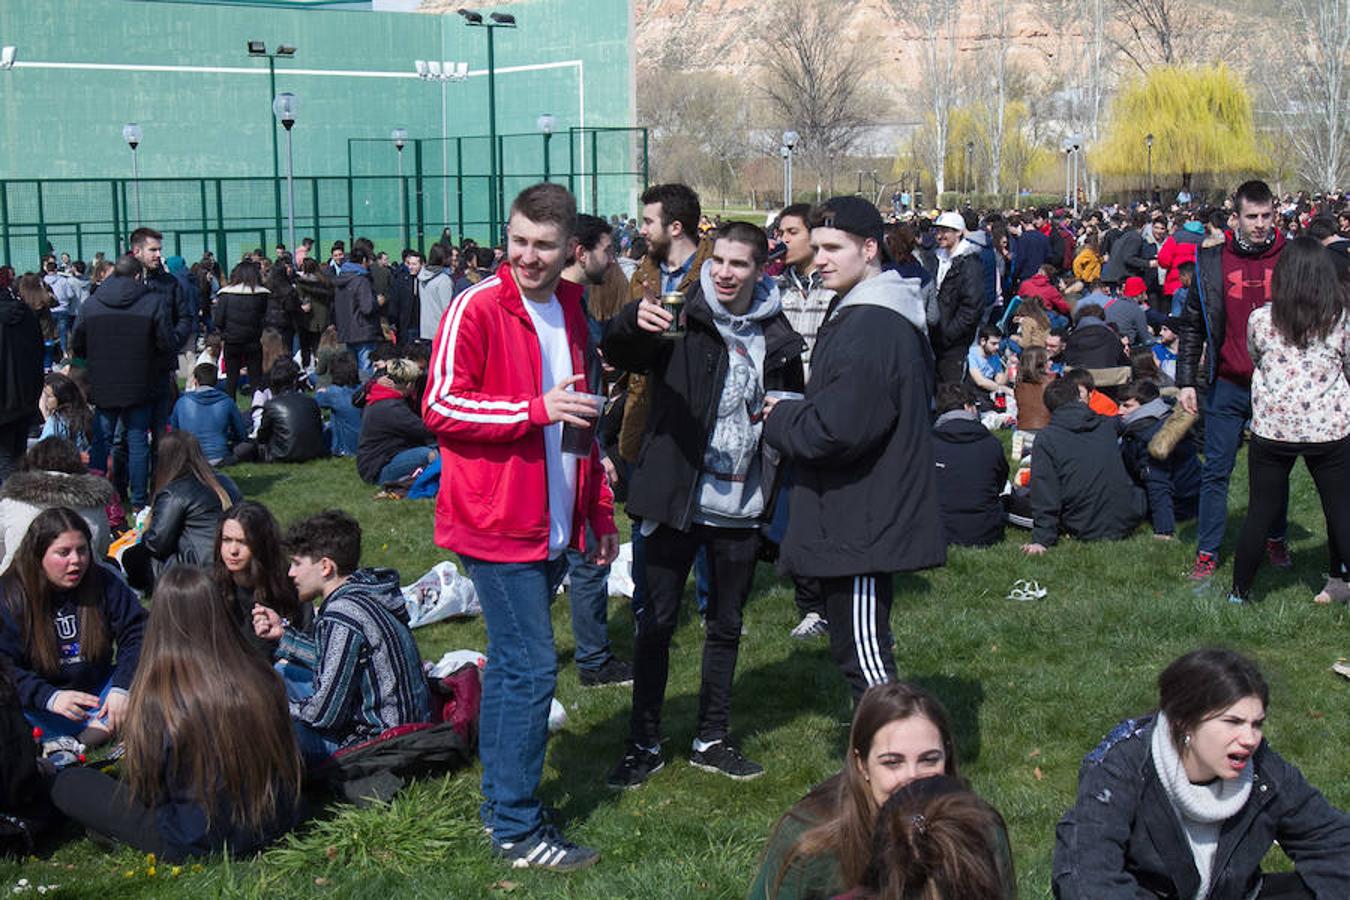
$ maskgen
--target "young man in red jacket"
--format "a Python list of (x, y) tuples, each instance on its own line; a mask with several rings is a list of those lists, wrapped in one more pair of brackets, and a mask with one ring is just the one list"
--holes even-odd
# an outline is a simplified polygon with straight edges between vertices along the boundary
[[(435, 523), (437, 544), (458, 553), (477, 591), (489, 637), (478, 735), (485, 800), (480, 812), (497, 854), (516, 866), (568, 871), (598, 862), (599, 852), (567, 842), (554, 825), (544, 824), (536, 793), (542, 774), (550, 706), (556, 685), (557, 661), (549, 612), (550, 602), (566, 568), (568, 547), (589, 552), (597, 565), (609, 564), (619, 550), (611, 497), (595, 442), (585, 456), (562, 451), (563, 425), (585, 427), (598, 410), (582, 396), (587, 330), (579, 286), (560, 280), (574, 241), (576, 210), (574, 198), (557, 184), (536, 184), (519, 194), (509, 210), (507, 263), (455, 299), (437, 328), (423, 409), (425, 422), (437, 438), (443, 466)], [(587, 524), (597, 537), (596, 547), (584, 547)]]

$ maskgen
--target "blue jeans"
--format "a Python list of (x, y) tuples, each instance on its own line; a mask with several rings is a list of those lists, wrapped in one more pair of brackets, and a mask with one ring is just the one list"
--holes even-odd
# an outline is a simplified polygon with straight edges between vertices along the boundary
[(487, 662), (484, 670), (479, 729), (479, 754), (483, 765), (481, 818), (498, 843), (519, 841), (532, 835), (542, 824), (542, 805), (536, 795), (542, 776), (548, 731), (548, 717), (556, 685), (557, 659), (549, 610), (555, 591), (566, 569), (566, 558), (528, 563), (496, 563), (459, 555), (475, 587), (487, 630)]
[(153, 403), (144, 403), (139, 405), (120, 408), (97, 408), (96, 413), (96, 427), (91, 448), (91, 464), (96, 461), (100, 467), (105, 466), (110, 444), (116, 434), (119, 424), (123, 427), (127, 446), (128, 459), (126, 475), (131, 506), (135, 509), (148, 505), (148, 487), (150, 447), (148, 435), (153, 411)]
[(351, 342), (346, 345), (348, 350), (353, 353), (356, 358), (360, 375), (363, 380), (369, 378), (372, 372), (371, 356), (377, 344), (374, 340), (366, 342)]
[[(95, 727), (111, 731), (106, 721), (97, 717), (98, 709), (91, 710), (84, 719), (72, 720), (56, 713), (45, 710), (33, 710), (25, 709), (24, 714), (30, 724), (42, 729), (44, 741), (60, 737), (78, 737), (86, 728)], [(105, 702), (112, 686), (110, 679), (101, 689), (98, 695), (101, 703)]]
[[(1227, 506), (1229, 482), (1242, 441), (1243, 431), (1251, 415), (1251, 391), (1220, 377), (1201, 400), (1204, 419), (1204, 452), (1198, 510), (1197, 547), (1199, 552), (1217, 555), (1222, 544), (1227, 522)], [(1287, 527), (1287, 497), (1268, 537), (1283, 538)]]
[(380, 470), (377, 480), (378, 484), (388, 484), (400, 481), (409, 476), (418, 469), (426, 466), (435, 458), (436, 448), (432, 447), (412, 447), (399, 452)]
[(75, 316), (68, 312), (53, 312), (53, 317), (58, 333), (57, 339), (63, 356), (68, 354), (70, 338), (73, 327)]
[[(578, 670), (596, 671), (610, 659), (612, 654), (608, 633), (607, 614), (609, 565), (599, 566), (587, 560), (585, 553), (569, 548), (565, 555), (570, 571), (569, 596), (575, 648), (574, 657)], [(587, 527), (587, 547), (594, 547), (596, 539), (592, 531)]]
[[(304, 765), (312, 768), (325, 762), (336, 752), (340, 745), (303, 722), (292, 721)], [(283, 680), (288, 700), (302, 701), (314, 695), (314, 672), (292, 661), (283, 659), (275, 662), (273, 666)]]

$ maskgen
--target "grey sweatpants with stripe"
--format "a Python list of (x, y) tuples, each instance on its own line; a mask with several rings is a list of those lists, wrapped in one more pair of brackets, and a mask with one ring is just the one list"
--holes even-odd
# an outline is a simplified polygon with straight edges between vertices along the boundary
[(885, 573), (820, 579), (820, 583), (829, 625), (831, 655), (849, 684), (855, 704), (866, 690), (873, 685), (897, 680), (897, 671), (892, 651), (893, 640), (889, 624), (893, 587), (891, 574)]

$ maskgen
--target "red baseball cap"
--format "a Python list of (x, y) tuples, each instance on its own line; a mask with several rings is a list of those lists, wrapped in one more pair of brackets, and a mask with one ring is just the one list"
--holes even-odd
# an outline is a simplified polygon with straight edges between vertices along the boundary
[(1131, 276), (1125, 281), (1123, 293), (1126, 298), (1134, 298), (1142, 295), (1147, 292), (1147, 287), (1144, 279), (1138, 276)]

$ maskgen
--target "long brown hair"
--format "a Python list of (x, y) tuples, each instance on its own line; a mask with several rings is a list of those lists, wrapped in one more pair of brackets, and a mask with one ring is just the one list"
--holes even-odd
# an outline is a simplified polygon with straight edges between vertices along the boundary
[(135, 799), (150, 807), (164, 801), (169, 787), (186, 794), (203, 807), (209, 820), (226, 813), (232, 823), (259, 831), (300, 796), (301, 764), (282, 683), (270, 666), (249, 647), (228, 609), (202, 569), (179, 565), (168, 570), (157, 584), (130, 697), (124, 729), (126, 781)]
[(254, 501), (243, 501), (227, 509), (216, 532), (213, 577), (218, 590), (227, 598), (233, 598), (236, 592), (233, 577), (225, 565), (221, 550), (224, 523), (234, 521), (240, 525), (251, 554), (249, 575), (253, 588), (253, 601), (289, 618), (294, 618), (299, 608), (299, 601), (293, 581), (289, 577), (287, 560), (283, 552), (280, 528), (275, 518), (265, 505)]
[(222, 511), (231, 505), (232, 499), (220, 482), (206, 459), (196, 438), (192, 433), (179, 430), (170, 432), (160, 438), (155, 468), (155, 479), (152, 495), (156, 495), (174, 480), (189, 476), (214, 491), (220, 500)]
[(1015, 894), (1011, 855), (1007, 852), (1006, 826), (1000, 814), (963, 785), (957, 778), (937, 777), (913, 782), (895, 793), (882, 807), (877, 820), (871, 863), (862, 881), (861, 896), (877, 900), (1002, 900)]
[(1289, 343), (1305, 350), (1310, 342), (1323, 340), (1345, 320), (1348, 294), (1347, 285), (1340, 280), (1329, 250), (1311, 237), (1299, 237), (1290, 241), (1282, 252), (1272, 274), (1271, 287), (1271, 322), (1277, 332)]
[(1019, 357), (1019, 365), (1017, 383), (1039, 384), (1047, 380), (1050, 376), (1048, 369), (1049, 361), (1048, 351), (1043, 347), (1032, 346), (1023, 350)]
[(85, 520), (71, 508), (61, 506), (43, 510), (33, 520), (19, 545), (10, 566), (0, 578), (0, 587), (11, 614), (20, 627), (33, 669), (44, 676), (55, 676), (60, 670), (60, 651), (52, 618), (54, 589), (43, 568), (43, 559), (47, 551), (60, 535), (73, 531), (82, 535), (90, 551), (91, 559), (82, 579), (74, 590), (78, 613), (81, 654), (86, 661), (96, 662), (108, 657), (110, 650), (109, 630), (102, 607), (104, 580), (107, 576), (94, 558), (91, 532)]
[[(944, 753), (944, 774), (957, 778), (958, 769), (949, 717), (939, 701), (922, 688), (902, 682), (891, 682), (869, 688), (857, 706), (850, 732), (848, 757), (840, 773), (818, 786), (798, 806), (813, 820), (826, 819), (823, 823), (802, 834), (785, 857), (777, 877), (779, 885), (793, 863), (804, 857), (834, 853), (845, 885), (859, 884), (869, 862), (877, 807), (856, 759), (866, 760), (877, 732), (890, 723), (920, 716), (932, 722), (939, 732)], [(796, 815), (796, 810), (790, 810), (783, 819)]]

